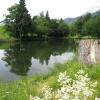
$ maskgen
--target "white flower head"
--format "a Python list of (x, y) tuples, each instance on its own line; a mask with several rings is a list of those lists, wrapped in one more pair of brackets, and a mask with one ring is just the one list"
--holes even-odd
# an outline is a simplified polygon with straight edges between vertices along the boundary
[(34, 96), (30, 95), (30, 99), (28, 100), (42, 100), (44, 99), (40, 99), (38, 96), (32, 97)]
[(50, 86), (45, 85), (42, 90), (43, 95), (45, 100), (50, 100), (52, 97), (52, 88), (48, 87)]
[(66, 75), (66, 72), (62, 73), (59, 73), (59, 75), (58, 82), (62, 85), (67, 84), (71, 82), (71, 78), (70, 77)]
[(95, 100), (100, 100), (100, 98), (96, 97)]
[(86, 73), (82, 70), (80, 70), (76, 73), (79, 74), (81, 74), (82, 75)]

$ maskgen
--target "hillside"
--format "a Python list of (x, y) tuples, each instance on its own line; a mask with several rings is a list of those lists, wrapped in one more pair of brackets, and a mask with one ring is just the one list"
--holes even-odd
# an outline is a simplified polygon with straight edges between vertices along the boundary
[[(65, 23), (70, 24), (74, 22), (74, 21), (78, 21), (77, 20), (80, 16), (79, 17), (71, 18), (65, 18), (64, 21)], [(100, 16), (100, 8), (99, 10), (93, 13), (91, 13), (93, 17), (94, 16)], [(85, 15), (84, 13), (83, 15)]]
[(99, 10), (91, 14), (94, 16), (100, 16), (100, 8)]
[(64, 22), (70, 24), (77, 20), (77, 16), (76, 18), (66, 18), (65, 17)]

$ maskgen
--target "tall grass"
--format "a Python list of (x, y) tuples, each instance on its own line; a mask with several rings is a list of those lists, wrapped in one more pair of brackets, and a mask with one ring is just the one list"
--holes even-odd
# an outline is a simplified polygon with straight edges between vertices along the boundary
[[(87, 65), (79, 63), (75, 61), (70, 61), (70, 62), (62, 64), (55, 64), (54, 67), (55, 65), (54, 69), (50, 69), (52, 70), (46, 75), (34, 75), (33, 77), (29, 78), (25, 77), (22, 79), (18, 81), (9, 83), (0, 83), (0, 100), (29, 100), (29, 98), (30, 94), (34, 96), (36, 96), (36, 95), (41, 97), (42, 96), (40, 90), (41, 92), (41, 88), (45, 85), (49, 85), (52, 88), (56, 90), (57, 89), (59, 88), (59, 83), (58, 85), (57, 80), (59, 72), (63, 72), (66, 71), (67, 73), (67, 75), (69, 75), (73, 78), (74, 78), (74, 74), (79, 70), (81, 69), (88, 73), (90, 78), (94, 81), (99, 81), (97, 82), (100, 83), (100, 64), (91, 65)], [(96, 95), (100, 97), (100, 84), (99, 84), (98, 84), (97, 88)]]

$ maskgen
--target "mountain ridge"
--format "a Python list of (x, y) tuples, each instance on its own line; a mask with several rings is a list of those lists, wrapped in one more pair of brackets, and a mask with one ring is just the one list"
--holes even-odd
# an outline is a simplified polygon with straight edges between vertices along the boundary
[[(64, 19), (64, 22), (68, 24), (70, 24), (76, 21), (77, 21), (78, 18), (86, 14), (83, 14), (83, 15), (76, 17), (73, 18), (69, 17)], [(100, 9), (96, 11), (90, 14), (93, 16), (100, 16)]]

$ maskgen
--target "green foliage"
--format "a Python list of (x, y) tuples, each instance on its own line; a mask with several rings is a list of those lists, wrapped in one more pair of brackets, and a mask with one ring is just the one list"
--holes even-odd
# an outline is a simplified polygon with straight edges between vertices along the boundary
[(69, 30), (68, 26), (66, 25), (62, 19), (61, 20), (51, 19), (50, 20), (49, 13), (47, 10), (46, 14), (45, 16), (43, 12), (40, 13), (40, 16), (34, 16), (33, 19), (33, 24), (35, 27), (35, 31), (34, 32), (37, 36), (38, 37), (42, 38), (51, 37), (56, 37), (54, 38), (58, 37), (61, 38), (65, 36), (68, 36)]
[(62, 34), (62, 37), (70, 35), (69, 34), (69, 28), (67, 24), (66, 25), (62, 19), (59, 21), (58, 31), (60, 31), (58, 32)]
[(50, 20), (49, 13), (47, 10), (46, 15), (46, 19), (49, 21)]
[(86, 14), (78, 18), (78, 20), (73, 23), (72, 24), (70, 30), (71, 30), (71, 34), (74, 35), (78, 34), (82, 35), (82, 30), (84, 23), (85, 23), (91, 18), (91, 14), (89, 13)]
[[(13, 5), (12, 7), (8, 8), (9, 13), (10, 14), (6, 15), (6, 17), (4, 21), (7, 31), (9, 31), (13, 33), (14, 32), (15, 34), (15, 20), (17, 12), (17, 9), (19, 5), (17, 4)], [(13, 35), (13, 34), (12, 33), (12, 35)]]
[(19, 33), (17, 36), (18, 37), (25, 37), (23, 36), (27, 37), (29, 32), (31, 32), (32, 24), (30, 14), (29, 16), (28, 11), (25, 6), (25, 0), (20, 0), (20, 3), (17, 10), (18, 10), (17, 13), (15, 20), (16, 26), (15, 24), (16, 30), (16, 34)]
[(36, 37), (42, 38), (46, 36), (47, 36), (47, 35), (49, 31), (49, 16), (48, 14), (48, 19), (46, 15), (45, 17), (43, 13), (44, 12), (40, 13), (40, 16), (34, 16), (33, 19), (33, 24), (35, 27), (34, 33), (38, 36)]
[(50, 31), (49, 36), (52, 37), (60, 37), (58, 38), (68, 36), (69, 32), (69, 27), (68, 29), (67, 23), (66, 25), (62, 19), (60, 20), (53, 19), (52, 21), (51, 19), (50, 27)]
[(77, 35), (79, 39), (79, 37), (85, 38), (83, 37), (87, 38), (91, 38), (95, 37), (100, 38), (100, 16), (93, 16), (89, 13), (86, 14), (86, 15), (79, 17), (77, 21), (73, 23), (69, 26), (70, 28), (70, 36), (69, 34), (70, 38), (72, 36), (76, 37)]
[(0, 26), (0, 40), (2, 41), (6, 41), (10, 40), (10, 35), (11, 33), (6, 31), (6, 28), (4, 26)]
[(16, 4), (8, 9), (9, 13), (6, 17), (4, 21), (5, 23), (6, 29), (11, 32), (13, 33), (11, 35), (16, 38), (21, 38), (25, 37), (25, 38), (29, 37), (46, 38), (51, 37), (55, 37), (55, 38), (57, 37), (62, 38), (66, 36), (68, 36), (69, 30), (68, 26), (66, 25), (62, 19), (61, 20), (51, 19), (50, 19), (48, 10), (44, 16), (44, 12), (41, 12), (39, 16), (34, 16), (31, 21), (31, 19), (30, 14), (29, 16), (28, 11), (26, 7), (25, 6), (25, 0), (20, 0), (19, 4)]
[(28, 15), (28, 11), (26, 7), (25, 6), (25, 0), (20, 0), (19, 4), (16, 4), (8, 9), (9, 13), (10, 14), (6, 16), (5, 20), (5, 24), (7, 28), (8, 31), (11, 31), (13, 36), (17, 38), (21, 38), (25, 36), (28, 36), (28, 33), (31, 32), (32, 26), (31, 18), (29, 14)]
[(89, 35), (100, 38), (100, 17), (95, 16), (95, 17), (90, 18), (84, 25), (82, 31), (84, 35)]
[(31, 17), (26, 7), (25, 0), (20, 0), (19, 3), (14, 5), (9, 8), (8, 7), (9, 14), (7, 15), (6, 16), (5, 20), (4, 20), (7, 31), (11, 32), (13, 34), (9, 34), (12, 36), (19, 39), (23, 38), (27, 39), (28, 38), (35, 38), (33, 37), (45, 39), (50, 38), (58, 38), (73, 37), (77, 38), (84, 37), (95, 37), (100, 38), (100, 27), (99, 29), (100, 23), (100, 17), (96, 16), (92, 17), (94, 16), (90, 13), (88, 13), (78, 18), (79, 19), (70, 25), (65, 24), (63, 20), (61, 19), (59, 20), (55, 19), (51, 19), (49, 15), (49, 14), (48, 10), (45, 15), (44, 12), (41, 12), (39, 16), (34, 16), (31, 20)]

